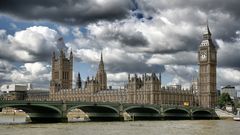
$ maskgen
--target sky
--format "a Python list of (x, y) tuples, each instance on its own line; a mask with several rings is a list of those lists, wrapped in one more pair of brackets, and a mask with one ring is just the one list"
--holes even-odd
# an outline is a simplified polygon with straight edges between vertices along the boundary
[[(64, 47), (68, 56), (71, 49), (74, 56), (74, 82), (78, 71), (84, 81), (89, 76), (95, 76), (100, 58), (100, 53), (102, 52), (108, 79), (108, 84), (117, 87), (126, 84), (128, 74), (138, 74), (155, 72), (162, 73), (162, 85), (180, 84), (185, 88), (189, 87), (193, 78), (198, 77), (198, 70), (197, 51), (202, 39), (202, 35), (207, 24), (207, 19), (211, 32), (214, 43), (217, 48), (217, 88), (227, 85), (233, 85), (240, 89), (240, 14), (240, 0), (234, 0), (147, 0), (20, 0), (0, 0), (0, 84), (9, 83), (24, 83), (31, 82), (34, 87), (39, 87), (48, 88), (51, 77), (51, 56), (53, 51), (57, 51)], [(57, 41), (61, 36), (64, 40), (64, 44)]]

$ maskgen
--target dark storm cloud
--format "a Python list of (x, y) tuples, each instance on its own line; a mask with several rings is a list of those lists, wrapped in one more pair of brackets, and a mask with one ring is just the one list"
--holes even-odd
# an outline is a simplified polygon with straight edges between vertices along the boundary
[[(180, 41), (184, 43), (179, 47), (173, 48), (164, 48), (164, 49), (160, 47), (159, 48), (151, 49), (144, 51), (145, 52), (151, 54), (174, 54), (180, 52), (186, 52), (184, 51), (191, 52), (197, 52), (202, 38), (200, 37), (196, 38), (198, 37), (191, 37), (193, 38), (186, 37), (179, 35), (178, 36)], [(156, 43), (160, 45), (158, 46), (170, 46), (170, 43)], [(173, 39), (168, 39), (171, 40)], [(193, 63), (188, 63), (191, 64)], [(162, 45), (163, 44), (165, 45)]]
[[(139, 9), (141, 9), (146, 14), (150, 14), (158, 12), (160, 14), (165, 11), (167, 10), (184, 9), (190, 10), (193, 11), (189, 14), (184, 14), (180, 16), (175, 16), (175, 18), (172, 18), (172, 21), (175, 22), (183, 21), (196, 25), (196, 26), (203, 25), (203, 23), (206, 23), (207, 17), (209, 19), (209, 23), (212, 28), (217, 30), (214, 34), (216, 38), (220, 38), (226, 40), (231, 41), (233, 36), (235, 35), (236, 28), (240, 27), (239, 23), (240, 19), (240, 11), (239, 9), (240, 5), (240, 1), (238, 0), (183, 0), (171, 0), (171, 3), (166, 0), (160, 0), (156, 1), (152, 0), (148, 1), (149, 0), (140, 0), (139, 5)], [(206, 18), (201, 18), (205, 20), (199, 20), (200, 18), (196, 15), (199, 11), (205, 14)]]
[(221, 40), (217, 40), (218, 45), (219, 43), (218, 56), (218, 66), (223, 67), (229, 67), (234, 68), (240, 71), (240, 63), (239, 61), (240, 55), (239, 51), (240, 53), (240, 35), (236, 40), (235, 38), (235, 42), (225, 42)]
[(8, 73), (15, 68), (14, 67), (13, 65), (12, 65), (8, 62), (4, 60), (0, 59), (0, 73)]
[(121, 33), (117, 34), (117, 37), (116, 38), (121, 42), (126, 45), (131, 46), (146, 46), (148, 43), (147, 39), (145, 38), (141, 32), (135, 32), (137, 33), (133, 33), (127, 34)]
[(113, 73), (125, 72), (132, 73), (150, 73), (154, 72), (157, 73), (164, 72), (165, 70), (164, 66), (162, 65), (153, 65), (149, 66), (146, 64), (142, 62), (127, 63), (121, 62), (114, 62), (116, 63), (109, 64), (108, 63), (106, 67), (108, 72)]
[(0, 12), (1, 12), (15, 16), (19, 18), (27, 19), (32, 20), (48, 20), (73, 25), (85, 24), (98, 21), (99, 20), (113, 20), (125, 18), (129, 14), (129, 10), (134, 7), (134, 5), (131, 0), (104, 0), (100, 1), (92, 0), (0, 0)]
[(108, 31), (105, 33), (109, 33), (103, 38), (107, 38), (105, 39), (110, 40), (118, 41), (122, 44), (126, 46), (135, 47), (147, 46), (149, 44), (147, 38), (145, 37), (144, 36), (141, 32), (128, 32), (128, 34), (125, 30), (125, 32), (121, 31)]
[[(228, 12), (237, 17), (240, 17), (240, 12), (239, 8), (240, 4), (240, 1), (236, 0), (195, 0), (171, 0), (171, 2), (170, 2), (167, 0), (160, 0), (156, 1), (152, 0), (138, 0), (141, 2), (138, 2), (138, 7), (148, 11), (155, 11), (158, 9), (163, 10), (167, 9), (182, 8), (192, 8), (196, 11), (199, 9), (209, 13), (214, 10), (218, 10), (224, 12)], [(153, 8), (154, 7), (156, 8)]]

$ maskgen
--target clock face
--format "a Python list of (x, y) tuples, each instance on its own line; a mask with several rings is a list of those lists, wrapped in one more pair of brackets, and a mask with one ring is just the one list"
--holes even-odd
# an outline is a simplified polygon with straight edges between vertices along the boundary
[(207, 59), (207, 50), (201, 50), (200, 53), (200, 61), (206, 61)]

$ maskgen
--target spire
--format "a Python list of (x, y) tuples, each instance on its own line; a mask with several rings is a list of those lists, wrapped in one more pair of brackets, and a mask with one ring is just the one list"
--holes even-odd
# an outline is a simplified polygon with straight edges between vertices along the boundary
[(161, 84), (161, 71), (159, 74), (159, 81)]
[(99, 70), (104, 70), (104, 65), (102, 53), (101, 51), (101, 56), (99, 66)]
[(65, 57), (64, 49), (62, 48), (60, 52), (60, 57)]
[(78, 72), (76, 85), (78, 89), (79, 88), (82, 88), (82, 83), (80, 73)]
[(55, 59), (55, 51), (53, 51), (52, 56), (53, 59)]
[(206, 40), (211, 39), (211, 33), (209, 27), (208, 20), (207, 18), (207, 23), (203, 34), (203, 38)]
[(162, 79), (161, 72), (159, 74), (159, 80), (160, 86), (159, 86), (161, 90), (162, 81), (161, 83)]
[(72, 49), (71, 47), (70, 58), (71, 60), (73, 57)]
[(103, 61), (102, 52), (101, 50), (101, 61)]
[(107, 78), (106, 73), (104, 67), (103, 56), (101, 51), (101, 56), (99, 65), (98, 70), (96, 76), (96, 80), (99, 84), (99, 89), (102, 90), (106, 90), (107, 88)]

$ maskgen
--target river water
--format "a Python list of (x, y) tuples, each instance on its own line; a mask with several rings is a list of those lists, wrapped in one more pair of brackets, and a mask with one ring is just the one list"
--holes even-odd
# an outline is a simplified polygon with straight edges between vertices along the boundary
[[(21, 116), (14, 116), (16, 117), (8, 116), (0, 116), (0, 135), (240, 135), (240, 122), (235, 121), (231, 120), (190, 120), (168, 121), (140, 121), (118, 122), (89, 122), (67, 123), (45, 124), (27, 124), (21, 123), (26, 119)], [(15, 124), (12, 124), (14, 120)]]

